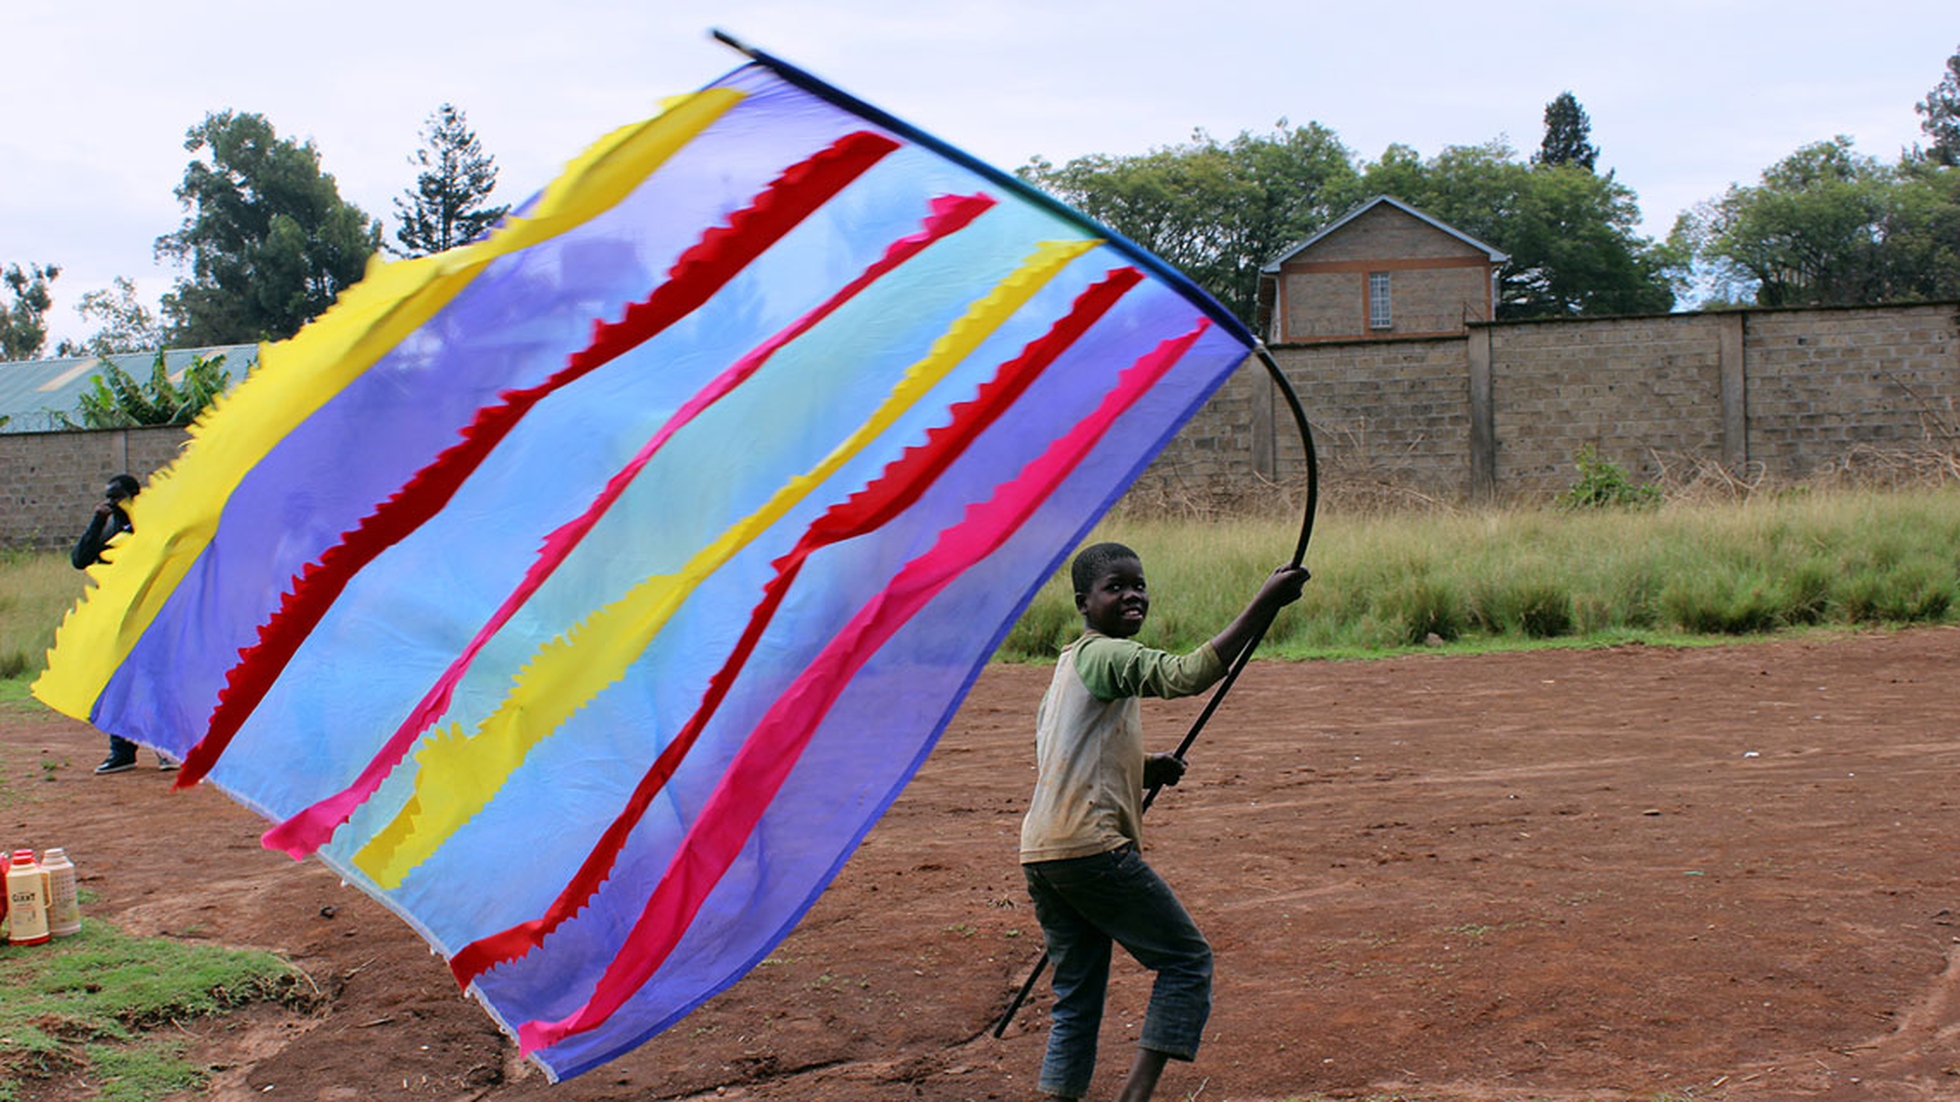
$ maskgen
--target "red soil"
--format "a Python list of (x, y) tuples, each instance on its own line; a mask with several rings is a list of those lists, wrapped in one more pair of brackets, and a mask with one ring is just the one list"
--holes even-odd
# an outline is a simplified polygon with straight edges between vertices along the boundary
[[(1931, 1099), (1960, 1097), (1960, 882), (1951, 841), (1960, 835), (1960, 629), (1935, 629), (1691, 650), (1648, 648), (1253, 665), (1192, 755), (1192, 773), (1151, 811), (1149, 851), (1219, 951), (1216, 1009), (1198, 1062), (1171, 1066), (1158, 1097), (1209, 1102), (1395, 1096), (1438, 1102), (1539, 1099)], [(315, 863), (295, 864), (258, 846), (261, 823), (207, 788), (175, 795), (155, 770), (93, 778), (103, 737), (27, 704), (0, 707), (0, 843), (67, 846), (96, 900), (86, 915), (136, 932), (274, 949), (289, 956), (327, 996), (310, 1016), (271, 1006), (184, 1026), (196, 1058), (218, 1065), (217, 1099), (902, 1100), (1033, 1099), (1046, 999), (1032, 999), (1001, 1041), (987, 1032), (1040, 945), (1013, 856), (1027, 788), (1032, 715), (1047, 671), (996, 667), (985, 674), (923, 771), (800, 928), (751, 976), (628, 1058), (556, 1087), (527, 1065), (405, 926)], [(1096, 1095), (1113, 1096), (1145, 998), (1145, 977), (1119, 962)], [(1153, 742), (1172, 746), (1199, 705), (1188, 701), (1147, 712)], [(69, 1080), (20, 1083), (22, 1099), (87, 1099), (92, 1088)]]

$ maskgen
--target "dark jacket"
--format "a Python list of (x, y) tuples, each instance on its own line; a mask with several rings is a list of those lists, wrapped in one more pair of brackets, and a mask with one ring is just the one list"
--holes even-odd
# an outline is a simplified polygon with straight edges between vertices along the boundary
[(133, 527), (126, 513), (119, 507), (113, 507), (105, 514), (96, 514), (85, 532), (75, 545), (71, 553), (71, 563), (77, 569), (83, 569), (101, 560), (101, 553), (113, 537), (121, 533), (133, 531)]

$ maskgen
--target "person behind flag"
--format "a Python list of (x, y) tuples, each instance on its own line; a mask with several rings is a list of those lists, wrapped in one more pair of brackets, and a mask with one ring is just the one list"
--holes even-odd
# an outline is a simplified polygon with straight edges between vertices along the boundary
[(1155, 976), (1136, 1057), (1118, 1102), (1142, 1102), (1152, 1096), (1167, 1059), (1194, 1060), (1210, 1008), (1212, 949), (1164, 880), (1140, 857), (1143, 789), (1179, 783), (1186, 764), (1174, 755), (1145, 753), (1139, 697), (1183, 697), (1201, 692), (1225, 676), (1229, 662), (1261, 635), (1280, 609), (1298, 599), (1310, 573), (1300, 566), (1284, 566), (1271, 573), (1247, 607), (1211, 640), (1181, 657), (1135, 643), (1150, 604), (1139, 555), (1125, 545), (1101, 542), (1078, 553), (1070, 573), (1085, 632), (1062, 652), (1036, 719), (1036, 788), (1021, 831), (1020, 860), (1053, 967), (1055, 1005), (1038, 1087), (1052, 1098), (1080, 1099), (1092, 1080), (1113, 945), (1119, 944)]
[[(125, 503), (136, 496), (141, 484), (129, 473), (120, 473), (108, 480), (104, 492), (104, 500), (96, 506), (88, 527), (71, 550), (71, 563), (77, 569), (84, 569), (101, 561), (104, 551), (115, 537), (133, 530), (133, 525), (127, 513)], [(98, 776), (128, 771), (134, 767), (137, 745), (131, 741), (110, 733), (108, 757), (93, 770)], [(159, 770), (173, 770), (178, 763), (159, 753)]]
[(71, 551), (71, 563), (77, 569), (84, 569), (102, 560), (102, 554), (115, 536), (134, 530), (124, 505), (141, 490), (138, 482), (131, 474), (121, 473), (109, 479), (104, 490), (104, 500), (95, 507), (88, 527)]

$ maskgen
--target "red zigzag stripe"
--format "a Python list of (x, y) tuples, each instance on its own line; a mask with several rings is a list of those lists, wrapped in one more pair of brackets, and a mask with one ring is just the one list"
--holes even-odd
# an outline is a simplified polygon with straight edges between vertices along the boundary
[(836, 700), (866, 661), (963, 571), (998, 548), (1060, 485), (1116, 421), (1179, 361), (1210, 323), (1203, 321), (1190, 334), (1163, 342), (1128, 369), (1098, 409), (1059, 439), (986, 502), (974, 506), (963, 521), (942, 533), (931, 549), (907, 564), (881, 593), (870, 600), (774, 704), (739, 751), (680, 846), (621, 947), (583, 1006), (557, 1022), (531, 1021), (519, 1025), (520, 1050), (527, 1054), (601, 1025), (658, 971), (743, 847)]
[(442, 509), (462, 483), (541, 399), (657, 334), (704, 303), (756, 257), (900, 145), (893, 138), (857, 130), (788, 169), (724, 226), (713, 227), (675, 263), (666, 281), (645, 300), (629, 306), (621, 321), (597, 324), (592, 343), (539, 386), (504, 392), (500, 403), (481, 409), (458, 443), (443, 451), (297, 577), (278, 609), (259, 630), (259, 642), (240, 651), (241, 661), (230, 670), (205, 734), (187, 753), (174, 785), (182, 789), (205, 777), (315, 626), (359, 571)]
[(471, 942), (450, 959), (450, 969), (462, 986), (497, 964), (523, 957), (587, 904), (608, 877), (632, 830), (683, 760), (723, 701), (809, 556), (820, 548), (873, 531), (910, 507), (966, 449), (1018, 399), (1041, 373), (1143, 278), (1134, 268), (1118, 269), (1080, 295), (1066, 315), (979, 389), (974, 399), (952, 406), (950, 423), (930, 430), (925, 443), (909, 449), (874, 481), (815, 520), (797, 546), (773, 564), (778, 569), (728, 659), (714, 675), (697, 710), (651, 766), (623, 809), (544, 916)]

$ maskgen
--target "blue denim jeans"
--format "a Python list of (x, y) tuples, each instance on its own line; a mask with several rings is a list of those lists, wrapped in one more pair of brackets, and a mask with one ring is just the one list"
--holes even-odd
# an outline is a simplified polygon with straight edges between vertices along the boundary
[(1085, 1096), (1092, 1078), (1113, 946), (1119, 944), (1155, 976), (1139, 1046), (1183, 1061), (1195, 1058), (1209, 1013), (1213, 963), (1212, 950), (1168, 885), (1144, 862), (1133, 844), (1101, 855), (1023, 865), (1023, 871), (1046, 941), (1056, 999), (1039, 1085), (1044, 1092), (1073, 1099)]

